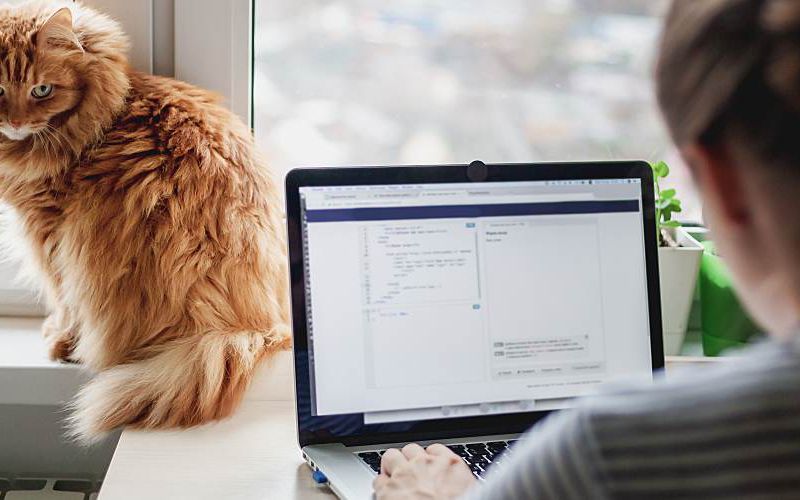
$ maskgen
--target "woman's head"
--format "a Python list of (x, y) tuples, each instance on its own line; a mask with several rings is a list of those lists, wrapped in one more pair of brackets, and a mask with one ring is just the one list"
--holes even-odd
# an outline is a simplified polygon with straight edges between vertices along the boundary
[(676, 0), (669, 13), (662, 42), (657, 71), (658, 98), (672, 136), (691, 168), (703, 194), (706, 216), (718, 246), (731, 266), (745, 302), (763, 325), (777, 332), (787, 331), (800, 322), (800, 188), (800, 0)]

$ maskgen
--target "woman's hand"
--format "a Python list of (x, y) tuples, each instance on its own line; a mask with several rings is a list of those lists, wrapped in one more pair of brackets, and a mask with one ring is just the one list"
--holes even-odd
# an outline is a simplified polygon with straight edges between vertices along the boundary
[(402, 450), (390, 449), (384, 453), (381, 463), (381, 473), (373, 482), (377, 500), (424, 499), (451, 499), (459, 496), (476, 483), (476, 479), (461, 458), (441, 444), (435, 444), (423, 449), (419, 444), (408, 444)]

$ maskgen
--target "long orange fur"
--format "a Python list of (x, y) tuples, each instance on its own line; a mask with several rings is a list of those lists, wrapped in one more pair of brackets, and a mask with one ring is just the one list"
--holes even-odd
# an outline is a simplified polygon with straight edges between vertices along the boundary
[[(289, 345), (286, 272), (278, 189), (256, 152), (250, 131), (210, 93), (184, 83), (131, 70), (126, 57), (128, 43), (117, 22), (79, 4), (50, 2), (0, 7), (0, 132), (21, 121), (32, 132), (28, 138), (13, 140), (0, 133), (0, 199), (8, 204), (17, 218), (52, 312), (43, 329), (53, 357), (83, 363), (98, 373), (73, 402), (72, 433), (88, 442), (121, 425), (149, 428), (192, 426), (227, 416), (235, 409), (260, 359)], [(41, 100), (31, 98), (30, 88), (52, 83), (52, 96)]]

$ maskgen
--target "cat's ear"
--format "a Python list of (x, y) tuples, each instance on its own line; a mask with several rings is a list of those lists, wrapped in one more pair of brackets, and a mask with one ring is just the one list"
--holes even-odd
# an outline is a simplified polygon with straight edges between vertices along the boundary
[(38, 48), (42, 49), (48, 46), (76, 50), (83, 52), (83, 48), (73, 28), (72, 14), (69, 8), (64, 7), (55, 12), (42, 26), (37, 32), (36, 37)]

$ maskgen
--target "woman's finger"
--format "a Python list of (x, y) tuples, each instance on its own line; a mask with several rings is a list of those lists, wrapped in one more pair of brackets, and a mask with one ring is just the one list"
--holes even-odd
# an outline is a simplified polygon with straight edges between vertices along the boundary
[(408, 461), (401, 451), (394, 449), (388, 449), (383, 455), (381, 461), (381, 473), (391, 477), (392, 473), (397, 469), (397, 467)]
[(427, 453), (431, 454), (431, 455), (447, 457), (452, 456), (456, 456), (455, 453), (445, 446), (439, 443), (430, 445), (426, 449)]
[(407, 460), (413, 460), (415, 457), (425, 455), (426, 453), (424, 449), (420, 445), (415, 443), (411, 443), (403, 447), (401, 451)]
[(386, 487), (390, 479), (387, 475), (383, 474), (379, 474), (373, 481), (373, 488), (376, 493), (379, 493), (382, 489)]

